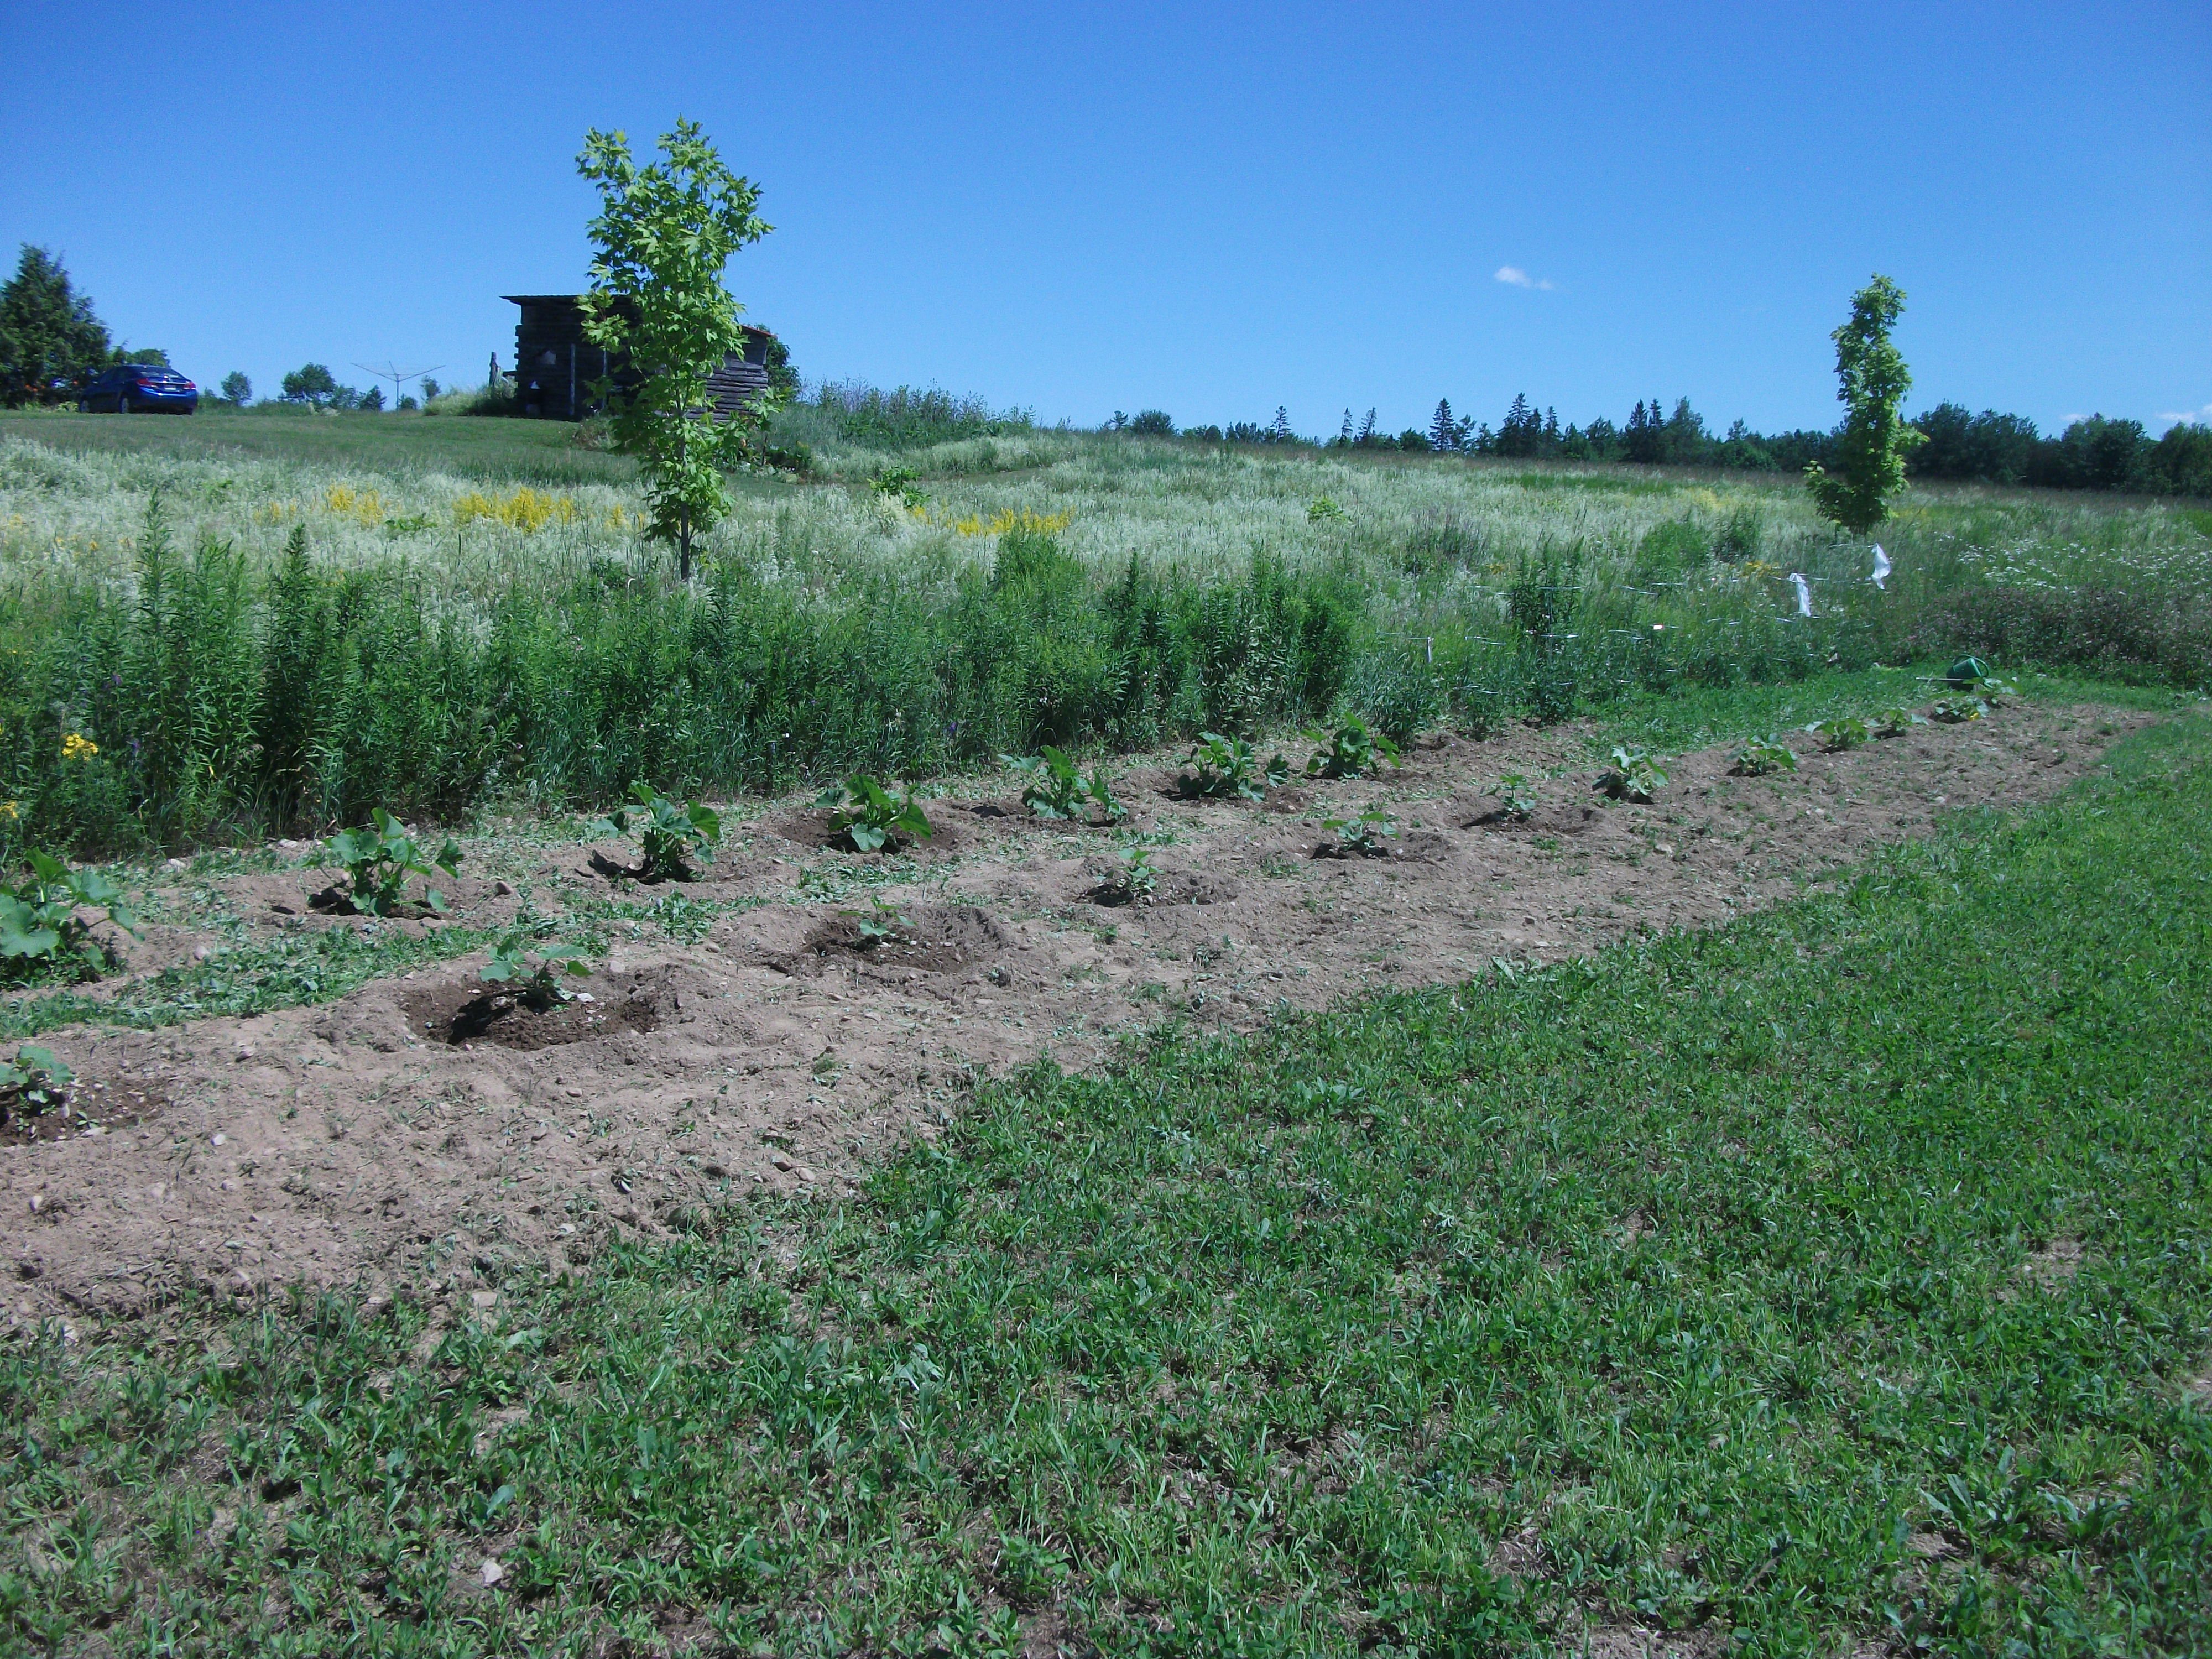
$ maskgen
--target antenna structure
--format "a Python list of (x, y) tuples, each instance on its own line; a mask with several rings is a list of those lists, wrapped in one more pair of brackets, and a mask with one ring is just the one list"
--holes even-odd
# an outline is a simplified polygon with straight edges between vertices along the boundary
[(393, 406), (398, 407), (404, 382), (433, 373), (446, 366), (441, 363), (417, 369), (402, 371), (388, 361), (383, 367), (358, 362), (354, 362), (355, 367), (380, 380), (389, 379), (394, 382)]

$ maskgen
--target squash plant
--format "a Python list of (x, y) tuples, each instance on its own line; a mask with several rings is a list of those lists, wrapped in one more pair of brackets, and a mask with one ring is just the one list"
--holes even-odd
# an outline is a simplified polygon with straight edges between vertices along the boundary
[(635, 876), (646, 882), (688, 878), (693, 874), (689, 860), (693, 856), (711, 863), (720, 831), (720, 816), (702, 802), (677, 803), (641, 781), (633, 781), (629, 793), (632, 806), (618, 807), (592, 827), (594, 835), (628, 836), (635, 832), (641, 846), (641, 861)]
[(81, 908), (97, 908), (107, 920), (135, 937), (143, 937), (134, 914), (122, 903), (122, 890), (95, 870), (73, 870), (46, 852), (34, 850), (27, 854), (32, 878), (10, 890), (0, 890), (0, 958), (12, 967), (55, 960), (61, 957), (81, 953), (96, 921), (86, 921), (79, 914)]
[(373, 810), (370, 825), (336, 835), (325, 844), (329, 854), (347, 872), (349, 888), (345, 896), (355, 911), (380, 917), (393, 914), (402, 903), (405, 884), (411, 875), (425, 878), (423, 903), (429, 911), (443, 913), (443, 896), (427, 882), (438, 871), (457, 878), (462, 853), (449, 836), (434, 855), (428, 854), (397, 819), (381, 807)]
[(909, 791), (902, 800), (894, 800), (879, 781), (870, 775), (857, 773), (823, 792), (816, 805), (831, 809), (831, 830), (856, 852), (897, 851), (901, 834), (929, 837), (934, 830)]

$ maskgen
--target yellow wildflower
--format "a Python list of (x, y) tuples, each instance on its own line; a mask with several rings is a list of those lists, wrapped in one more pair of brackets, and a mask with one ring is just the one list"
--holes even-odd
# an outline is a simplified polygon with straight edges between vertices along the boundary
[(12, 822), (20, 819), (20, 804), (14, 800), (0, 801), (0, 816)]
[(555, 496), (526, 486), (505, 497), (471, 490), (456, 498), (453, 510), (456, 526), (465, 526), (477, 520), (489, 520), (532, 534), (550, 522), (571, 523), (580, 517), (575, 502), (568, 496)]
[(80, 733), (73, 732), (65, 735), (62, 745), (62, 757), (64, 761), (88, 759), (97, 756), (99, 750), (97, 744), (88, 739)]

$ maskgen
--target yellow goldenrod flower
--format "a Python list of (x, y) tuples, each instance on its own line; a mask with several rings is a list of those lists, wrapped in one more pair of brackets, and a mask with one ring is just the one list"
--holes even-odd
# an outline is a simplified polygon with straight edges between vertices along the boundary
[(80, 733), (73, 732), (65, 735), (62, 745), (62, 757), (64, 761), (84, 760), (96, 757), (99, 752), (97, 744), (86, 738)]
[(574, 500), (566, 496), (555, 496), (526, 486), (506, 497), (471, 490), (456, 498), (453, 510), (456, 526), (465, 526), (477, 520), (489, 520), (531, 534), (551, 522), (571, 523), (580, 516)]
[(18, 820), (20, 817), (20, 804), (13, 800), (0, 801), (0, 816), (11, 822)]

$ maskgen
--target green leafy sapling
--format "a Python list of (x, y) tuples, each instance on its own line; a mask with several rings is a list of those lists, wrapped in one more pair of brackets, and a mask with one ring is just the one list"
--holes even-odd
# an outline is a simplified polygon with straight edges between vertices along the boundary
[(21, 1044), (11, 1060), (0, 1060), (0, 1116), (39, 1115), (67, 1103), (69, 1085), (74, 1081), (74, 1073), (49, 1050), (35, 1044)]
[(628, 836), (635, 832), (641, 847), (641, 862), (635, 874), (646, 882), (688, 878), (693, 874), (689, 860), (693, 857), (711, 863), (720, 831), (720, 815), (702, 802), (679, 803), (663, 796), (641, 781), (634, 782), (629, 792), (633, 806), (618, 808), (592, 827), (594, 835)]
[(355, 912), (379, 916), (391, 915), (401, 907), (405, 884), (411, 875), (425, 879), (423, 906), (438, 914), (446, 908), (441, 895), (426, 884), (437, 871), (457, 878), (462, 854), (457, 845), (449, 836), (434, 855), (428, 854), (389, 812), (380, 807), (372, 811), (370, 825), (336, 835), (325, 843), (327, 852), (348, 873), (348, 890), (342, 897)]
[(1912, 378), (1890, 334), (1904, 307), (1905, 295), (1891, 279), (1876, 274), (1853, 298), (1851, 317), (1833, 331), (1839, 399), (1846, 407), (1845, 419), (1835, 441), (1835, 472), (1813, 462), (1805, 470), (1805, 480), (1820, 513), (1854, 535), (1864, 534), (1888, 516), (1890, 499), (1906, 487), (1905, 457), (1926, 438), (1903, 416), (1902, 404)]
[(1644, 750), (1617, 745), (1612, 751), (1613, 764), (1601, 774), (1595, 787), (1613, 799), (1647, 805), (1668, 781), (1666, 775)]
[(517, 1001), (540, 1012), (569, 1000), (572, 994), (559, 984), (559, 974), (580, 978), (591, 973), (586, 952), (577, 946), (563, 945), (533, 952), (534, 938), (526, 930), (507, 932), (493, 947), (489, 963), (478, 972), (483, 981), (511, 988)]
[(1331, 732), (1309, 727), (1301, 734), (1322, 748), (1307, 760), (1304, 774), (1310, 778), (1355, 779), (1368, 776), (1378, 771), (1385, 761), (1395, 767), (1401, 764), (1399, 748), (1386, 736), (1371, 731), (1357, 715), (1347, 715)]
[(1248, 740), (1204, 732), (1188, 758), (1190, 769), (1178, 775), (1177, 787), (1186, 797), (1238, 798), (1255, 802), (1263, 801), (1267, 788), (1284, 785), (1291, 775), (1287, 761), (1278, 753), (1262, 770)]
[(825, 790), (817, 799), (817, 805), (831, 809), (831, 831), (855, 852), (898, 851), (901, 835), (928, 837), (933, 834), (933, 827), (910, 793), (895, 801), (878, 780), (869, 775), (857, 773)]
[(731, 257), (774, 228), (757, 216), (758, 187), (731, 171), (697, 124), (679, 119), (660, 140), (661, 157), (641, 166), (634, 161), (625, 133), (592, 129), (577, 161), (579, 173), (599, 189), (601, 210), (586, 228), (594, 252), (582, 308), (586, 338), (635, 368), (635, 384), (593, 383), (592, 395), (612, 404), (610, 425), (617, 448), (638, 459), (651, 538), (677, 545), (681, 580), (690, 580), (694, 540), (728, 513), (732, 503), (722, 474), (744, 459), (752, 433), (763, 426), (777, 401), (773, 390), (724, 411), (708, 382), (745, 343), (737, 303), (723, 286), (723, 271)]
[(1736, 752), (1730, 770), (1739, 775), (1759, 776), (1781, 772), (1793, 772), (1797, 769), (1798, 760), (1796, 752), (1774, 736), (1748, 739)]
[(99, 919), (87, 921), (81, 911), (93, 909), (134, 938), (143, 937), (135, 915), (123, 902), (122, 890), (96, 870), (74, 870), (44, 851), (33, 850), (26, 855), (32, 872), (30, 879), (10, 890), (0, 890), (0, 961), (16, 967), (82, 954)]
[(1929, 719), (1940, 723), (1955, 724), (1980, 720), (1989, 712), (1987, 705), (1978, 696), (1939, 698), (1929, 708)]

